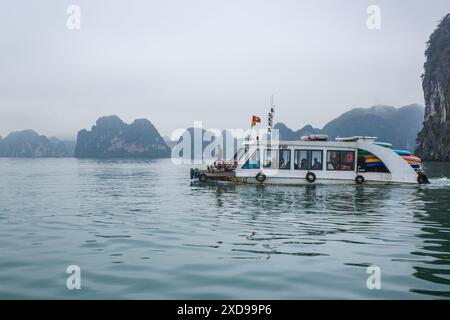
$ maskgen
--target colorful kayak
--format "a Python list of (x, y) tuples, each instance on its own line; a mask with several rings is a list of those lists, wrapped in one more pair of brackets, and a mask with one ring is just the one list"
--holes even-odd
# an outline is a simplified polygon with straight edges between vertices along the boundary
[(369, 154), (365, 156), (366, 161), (367, 160), (372, 159), (378, 159), (379, 160), (376, 156), (372, 154)]
[[(381, 162), (373, 162), (369, 163), (366, 163), (365, 167), (369, 168), (380, 167), (384, 166), (385, 165)], [(420, 169), (421, 167), (421, 165), (417, 163), (414, 163), (410, 164), (412, 168), (416, 169)]]
[(379, 159), (377, 158), (366, 158), (365, 161), (367, 163), (381, 163), (383, 162)]
[(368, 153), (368, 152), (364, 150), (358, 149), (358, 155), (359, 157), (364, 156), (370, 153)]
[(414, 163), (410, 163), (410, 167), (411, 166), (414, 168), (420, 168), (421, 166), (421, 164)]
[(410, 151), (406, 150), (394, 150), (395, 154), (396, 152), (397, 154), (403, 156), (401, 155), (405, 155), (408, 156), (413, 154)]
[(370, 168), (371, 167), (381, 167), (385, 165), (381, 162), (373, 162), (371, 163), (366, 163), (366, 167)]
[[(381, 167), (385, 166), (383, 162), (375, 155), (363, 150), (358, 150), (358, 157), (362, 160), (364, 160), (366, 168), (374, 168)], [(406, 150), (391, 150), (401, 157), (414, 169), (421, 169), (421, 159), (413, 155), (410, 151)], [(381, 146), (387, 148), (392, 149), (392, 144), (384, 142), (374, 142), (375, 145)]]
[(408, 155), (410, 156), (402, 156), (403, 159), (409, 162), (413, 162), (420, 163), (422, 162), (421, 159), (413, 155)]
[[(404, 160), (408, 161), (421, 163), (421, 159), (411, 154), (409, 151), (403, 150), (404, 154), (405, 155), (400, 155)], [(376, 156), (372, 154), (369, 154), (364, 157), (366, 161), (369, 161), (373, 162), (373, 160), (378, 161), (380, 161)], [(410, 154), (407, 154), (405, 153), (409, 153)]]
[(391, 143), (381, 142), (374, 142), (374, 144), (379, 146), (387, 148), (392, 149), (393, 145)]

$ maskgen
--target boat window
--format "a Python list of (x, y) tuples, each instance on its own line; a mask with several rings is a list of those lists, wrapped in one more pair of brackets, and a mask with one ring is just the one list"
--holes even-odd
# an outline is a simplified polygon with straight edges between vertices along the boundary
[(264, 153), (264, 158), (263, 167), (266, 169), (275, 169), (277, 168), (277, 164), (276, 160), (277, 150), (273, 149), (266, 149)]
[(323, 152), (320, 150), (312, 150), (311, 153), (311, 170), (323, 170)]
[(327, 170), (332, 171), (354, 171), (355, 167), (355, 151), (333, 151), (329, 150), (327, 153)]
[(323, 152), (320, 150), (295, 150), (294, 157), (294, 170), (323, 170), (323, 165), (322, 156)]
[(308, 151), (306, 150), (295, 150), (294, 153), (294, 169), (297, 170), (308, 170)]
[(242, 168), (245, 169), (259, 169), (260, 167), (260, 151), (259, 149), (255, 151), (246, 162)]
[(284, 170), (290, 170), (291, 165), (291, 151), (289, 150), (279, 150), (279, 169)]

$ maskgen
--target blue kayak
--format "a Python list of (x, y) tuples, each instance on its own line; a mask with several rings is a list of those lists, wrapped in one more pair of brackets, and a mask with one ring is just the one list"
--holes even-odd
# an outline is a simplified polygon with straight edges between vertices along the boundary
[(373, 163), (368, 163), (364, 165), (367, 167), (380, 167), (385, 165), (381, 162), (371, 162)]
[(387, 148), (391, 148), (394, 146), (390, 143), (382, 142), (374, 142), (373, 144), (383, 147)]
[(406, 150), (395, 150), (393, 151), (399, 155), (404, 155), (409, 156), (407, 155), (412, 155), (412, 153), (410, 151)]
[[(374, 167), (382, 167), (384, 164), (381, 162), (371, 162), (373, 163), (369, 163), (365, 164), (365, 167), (369, 168)], [(420, 169), (421, 165), (419, 164), (415, 164), (410, 166), (415, 169)]]

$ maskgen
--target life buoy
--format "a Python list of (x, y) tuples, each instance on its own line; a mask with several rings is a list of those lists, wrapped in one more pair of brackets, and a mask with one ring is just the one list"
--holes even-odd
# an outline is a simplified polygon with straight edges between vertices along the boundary
[(206, 174), (205, 173), (201, 173), (198, 177), (199, 181), (202, 182), (206, 182), (208, 178)]
[(262, 183), (266, 180), (267, 176), (262, 173), (258, 173), (255, 178), (258, 182)]
[(312, 172), (308, 172), (306, 175), (306, 180), (311, 183), (314, 183), (316, 180), (316, 175)]
[(359, 175), (355, 178), (355, 182), (360, 185), (361, 185), (365, 182), (365, 178), (363, 176)]

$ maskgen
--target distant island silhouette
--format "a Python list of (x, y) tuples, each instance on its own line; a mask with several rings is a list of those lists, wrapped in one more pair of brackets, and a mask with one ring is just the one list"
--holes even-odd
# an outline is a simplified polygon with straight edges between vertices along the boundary
[[(56, 138), (48, 138), (31, 130), (13, 132), (3, 139), (0, 136), (0, 157), (65, 157), (88, 158), (165, 158), (170, 157), (173, 143), (167, 143), (160, 134), (155, 126), (148, 119), (138, 119), (128, 125), (115, 115), (100, 117), (90, 130), (83, 129), (78, 132), (77, 141), (62, 141)], [(396, 108), (388, 106), (376, 106), (369, 108), (355, 108), (343, 114), (325, 125), (322, 129), (314, 128), (308, 124), (295, 132), (280, 121), (274, 127), (279, 130), (281, 140), (297, 140), (304, 135), (322, 133), (327, 134), (332, 139), (341, 136), (368, 135), (377, 136), (380, 140), (392, 142), (397, 149), (414, 149), (416, 136), (422, 128), (424, 113), (424, 108), (416, 104)], [(188, 127), (187, 132), (193, 129)]]
[(74, 153), (75, 141), (62, 141), (54, 137), (47, 138), (46, 136), (38, 134), (35, 130), (27, 130), (12, 132), (4, 139), (0, 138), (0, 157), (72, 157)]
[(76, 145), (74, 153), (74, 157), (79, 158), (163, 158), (170, 157), (170, 149), (165, 142), (157, 130), (149, 120), (145, 119), (136, 119), (133, 123), (129, 124), (124, 123), (119, 117), (113, 115), (99, 118), (90, 131), (84, 129), (78, 132)]

